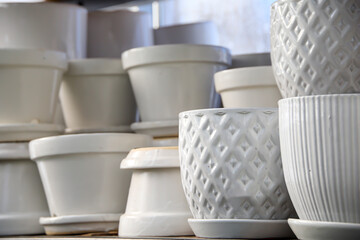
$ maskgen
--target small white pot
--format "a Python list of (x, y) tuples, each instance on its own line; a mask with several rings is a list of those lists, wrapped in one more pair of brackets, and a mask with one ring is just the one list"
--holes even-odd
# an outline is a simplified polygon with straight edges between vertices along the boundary
[(264, 53), (246, 54), (237, 55), (233, 55), (232, 58), (232, 64), (231, 68), (251, 67), (258, 66), (271, 66), (271, 59), (269, 51)]
[(123, 131), (127, 132), (131, 131), (130, 124), (135, 121), (136, 111), (136, 105), (128, 74), (122, 69), (122, 64), (120, 59), (83, 59), (79, 60), (73, 60), (69, 62), (69, 71), (65, 74), (60, 95), (61, 101), (68, 132), (93, 132), (97, 130), (105, 131), (108, 129), (119, 132)]
[(217, 29), (215, 24), (209, 20), (205, 22), (200, 22), (187, 24), (173, 25), (159, 28), (154, 30), (154, 39), (156, 45), (167, 44), (194, 44), (219, 45), (219, 38)]
[(0, 49), (0, 124), (27, 123), (53, 123), (57, 104), (60, 85), (63, 73), (67, 68), (66, 54), (58, 52), (41, 50), (21, 49)]
[(224, 107), (229, 108), (265, 107), (277, 107), (277, 102), (282, 98), (274, 77), (271, 66), (263, 66), (261, 67), (252, 67), (232, 69), (219, 72), (215, 74), (215, 87), (217, 92), (220, 93)]
[(179, 156), (177, 147), (156, 147), (152, 148), (133, 149), (121, 164), (121, 169), (133, 169), (133, 172), (125, 214), (121, 216), (119, 226), (119, 236), (124, 237), (163, 236), (175, 236), (194, 235), (189, 226), (187, 220), (191, 217), (191, 213), (187, 205), (185, 197), (182, 190), (179, 165)]
[(186, 197), (194, 218), (199, 219), (248, 219), (283, 220), (296, 215), (286, 188), (281, 162), (278, 123), (278, 110), (274, 108), (258, 108), (248, 109), (240, 108), (238, 109), (219, 109), (197, 110), (180, 113), (179, 141), (182, 182)]
[(38, 139), (30, 142), (30, 149), (31, 159), (36, 161), (44, 187), (51, 214), (51, 217), (69, 215), (119, 213), (124, 213), (130, 181), (131, 172), (127, 171), (123, 171), (119, 172), (118, 167), (121, 161), (132, 148), (148, 146), (151, 146), (152, 140), (150, 136), (135, 134), (113, 133), (89, 134), (68, 135)]
[(38, 3), (2, 3), (0, 6), (0, 48), (26, 48), (47, 49), (65, 52), (70, 59), (77, 58), (82, 58), (86, 57), (86, 40), (87, 18), (87, 9), (74, 4)]
[(215, 103), (215, 94), (213, 80), (214, 73), (225, 69), (231, 64), (231, 58), (228, 49), (221, 47), (202, 45), (173, 44), (175, 45), (164, 45), (132, 49), (123, 53), (122, 57), (123, 61), (124, 69), (129, 72), (131, 82), (142, 121), (177, 120), (179, 112), (192, 109), (205, 108), (212, 107)]
[(156, 147), (163, 147), (178, 146), (178, 137), (162, 137), (158, 138), (154, 138), (153, 141), (153, 146)]
[(27, 143), (4, 143), (0, 145), (0, 231), (0, 235), (15, 235), (38, 234), (44, 233), (44, 229), (39, 223), (39, 218), (49, 216), (49, 211), (39, 173), (35, 163), (30, 160), (29, 152)]
[(360, 152), (360, 130), (359, 126), (360, 118), (360, 94), (344, 94), (342, 95), (327, 95), (290, 98), (279, 101), (280, 131), (281, 148), (285, 179), (292, 201), (300, 219), (305, 220), (351, 223), (360, 223), (360, 195), (359, 182), (360, 164), (359, 160)]
[(126, 50), (138, 47), (153, 45), (153, 33), (151, 17), (147, 12), (134, 12), (126, 10), (118, 10), (116, 11), (95, 11), (89, 13), (88, 26), (88, 57), (120, 58), (122, 53)]

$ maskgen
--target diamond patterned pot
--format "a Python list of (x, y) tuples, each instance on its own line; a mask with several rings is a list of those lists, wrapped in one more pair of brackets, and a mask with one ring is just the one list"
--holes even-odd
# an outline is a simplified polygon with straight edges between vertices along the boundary
[(284, 219), (296, 215), (288, 194), (283, 176), (279, 142), (278, 121), (278, 110), (271, 108), (256, 109), (213, 109), (189, 111), (180, 114), (180, 141), (179, 145), (182, 183), (188, 203), (194, 217), (198, 219), (235, 219)]
[(327, 0), (279, 0), (272, 5), (271, 12), (271, 56), (274, 73), (278, 86), (284, 98), (298, 96), (343, 93), (349, 93), (360, 92), (360, 1), (356, 0), (329, 1)]

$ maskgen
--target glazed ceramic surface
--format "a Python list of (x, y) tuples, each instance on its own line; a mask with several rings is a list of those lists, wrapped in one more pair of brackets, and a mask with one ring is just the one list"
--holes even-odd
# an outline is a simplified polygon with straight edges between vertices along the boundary
[(186, 220), (192, 216), (182, 190), (179, 165), (179, 156), (177, 147), (153, 147), (151, 148), (145, 148), (135, 149), (131, 151), (121, 164), (121, 169), (130, 169), (134, 170), (133, 172), (125, 214), (121, 216), (119, 226), (119, 236), (124, 237), (169, 236), (175, 236), (194, 235)]
[(135, 121), (136, 109), (136, 105), (129, 78), (124, 70), (120, 59), (83, 59), (79, 60), (73, 60), (69, 62), (69, 69), (64, 78), (60, 95), (66, 124), (69, 132), (103, 132), (100, 130), (115, 131), (122, 131), (129, 132), (131, 123)]
[(219, 45), (219, 37), (218, 31), (215, 24), (210, 21), (205, 22), (201, 22), (186, 24), (175, 25), (162, 27), (154, 30), (154, 39), (156, 45), (165, 44), (194, 44)]
[(58, 95), (63, 72), (67, 69), (67, 63), (65, 54), (58, 52), (42, 50), (22, 49), (0, 49), (0, 124), (31, 123), (53, 123), (58, 99)]
[(0, 48), (26, 48), (47, 49), (65, 52), (70, 59), (77, 58), (82, 58), (86, 57), (86, 40), (87, 18), (87, 10), (77, 5), (69, 4), (43, 3), (2, 3), (0, 6)]
[(137, 133), (150, 135), (154, 137), (177, 137), (178, 135), (178, 127), (179, 123), (178, 120), (167, 120), (163, 121), (142, 122), (138, 122), (131, 124), (131, 128), (133, 131)]
[(199, 45), (173, 44), (175, 45), (164, 45), (133, 49), (123, 53), (122, 57), (125, 70), (129, 72), (131, 82), (142, 121), (154, 121), (177, 120), (179, 112), (187, 110), (202, 108), (208, 108), (214, 106), (216, 102), (213, 80), (213, 76), (215, 72), (226, 69), (230, 65), (231, 61), (229, 51), (225, 48), (213, 46)]
[(153, 45), (153, 33), (151, 17), (148, 13), (142, 12), (133, 12), (125, 10), (120, 10), (116, 11), (96, 11), (89, 13), (88, 26), (88, 57), (92, 58), (93, 57), (120, 58), (122, 53), (127, 50), (138, 47)]
[(360, 94), (345, 94), (343, 95), (327, 95), (292, 98), (279, 101), (280, 129), (281, 150), (286, 183), (294, 206), (301, 220), (360, 223), (360, 197), (359, 180), (360, 164), (359, 160), (360, 152), (359, 146), (360, 142), (360, 130), (358, 126), (360, 119)]
[(266, 52), (266, 53), (244, 54), (240, 55), (233, 55), (232, 58), (232, 64), (230, 68), (252, 67), (255, 66), (271, 66), (271, 60), (270, 53)]
[(154, 138), (153, 141), (153, 146), (156, 147), (163, 147), (174, 146), (178, 146), (178, 137), (161, 137), (159, 138)]
[(181, 166), (181, 174), (183, 186), (187, 200), (193, 215), (197, 219), (262, 219), (275, 220), (284, 219), (296, 215), (288, 194), (283, 175), (281, 160), (278, 127), (278, 111), (274, 108), (256, 108), (252, 109), (219, 109), (197, 110), (180, 113), (180, 128), (179, 142)]
[(252, 67), (232, 69), (219, 72), (215, 74), (215, 86), (216, 90), (221, 96), (223, 104), (225, 108), (236, 108), (259, 107), (277, 107), (277, 102), (281, 99), (281, 95), (277, 86), (276, 83), (271, 66), (263, 66), (261, 67)]
[(360, 15), (360, 2), (356, 0), (332, 1), (322, 1), (302, 0), (298, 1), (288, 0), (279, 0), (272, 5), (271, 12), (271, 56), (276, 80), (283, 97), (292, 97), (296, 96), (360, 92), (360, 33), (359, 29)]
[(39, 173), (35, 163), (30, 160), (27, 143), (2, 143), (0, 146), (0, 228), (0, 235), (15, 235), (38, 234), (44, 233), (44, 229), (39, 223), (39, 217), (49, 216), (49, 211)]
[(44, 187), (52, 218), (53, 217), (68, 215), (123, 213), (125, 209), (126, 201), (130, 182), (131, 172), (125, 170), (119, 172), (118, 167), (123, 159), (132, 148), (140, 147), (151, 146), (153, 140), (149, 136), (137, 134), (108, 133), (98, 134), (88, 134), (68, 135), (38, 139), (30, 142), (30, 150), (31, 158), (36, 161)]

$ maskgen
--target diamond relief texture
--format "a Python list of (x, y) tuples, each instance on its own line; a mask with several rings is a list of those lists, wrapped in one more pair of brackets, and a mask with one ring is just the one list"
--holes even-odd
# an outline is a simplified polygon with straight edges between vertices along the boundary
[(239, 111), (228, 109), (224, 110), (203, 110), (180, 113), (180, 133), (179, 138), (181, 169), (181, 176), (186, 197), (193, 215), (198, 219), (204, 218), (208, 219), (227, 218), (225, 219), (239, 218), (262, 219), (285, 219), (296, 215), (286, 188), (281, 165), (278, 130), (278, 112), (274, 110), (264, 111), (259, 110)]
[(274, 73), (277, 83), (283, 97), (292, 97), (297, 96), (342, 93), (360, 92), (360, 1), (356, 0), (301, 0), (297, 1), (287, 0), (279, 0), (272, 5), (271, 14), (271, 56)]

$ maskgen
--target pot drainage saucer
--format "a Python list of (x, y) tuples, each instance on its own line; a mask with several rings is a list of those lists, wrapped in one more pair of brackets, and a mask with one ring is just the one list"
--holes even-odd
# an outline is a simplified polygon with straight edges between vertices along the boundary
[(131, 124), (131, 128), (134, 132), (153, 136), (154, 137), (177, 137), (178, 135), (179, 121), (177, 120), (168, 120), (164, 121), (143, 122), (138, 122)]
[(108, 232), (116, 233), (117, 231), (121, 214), (92, 214), (88, 215), (70, 215), (66, 216), (52, 217), (40, 218), (40, 223), (45, 229), (46, 235), (64, 235), (73, 234), (96, 233), (110, 233)]
[(62, 134), (64, 132), (64, 128), (62, 125), (50, 124), (34, 124), (28, 123), (30, 124), (0, 124), (0, 142), (19, 142), (30, 141), (34, 139)]
[(91, 133), (103, 133), (107, 132), (112, 133), (110, 132), (127, 133), (131, 133), (132, 131), (130, 127), (131, 126), (125, 125), (122, 126), (106, 127), (82, 128), (67, 128), (65, 131), (66, 134), (72, 134)]
[(208, 238), (276, 238), (294, 238), (294, 235), (289, 226), (286, 220), (264, 220), (242, 219), (189, 219), (188, 221), (192, 229), (197, 237)]
[(289, 219), (288, 221), (291, 228), (299, 239), (307, 239), (311, 240), (324, 239), (330, 240), (345, 239), (359, 239), (360, 235), (360, 224), (352, 223), (327, 222), (321, 221), (315, 221), (295, 219)]

